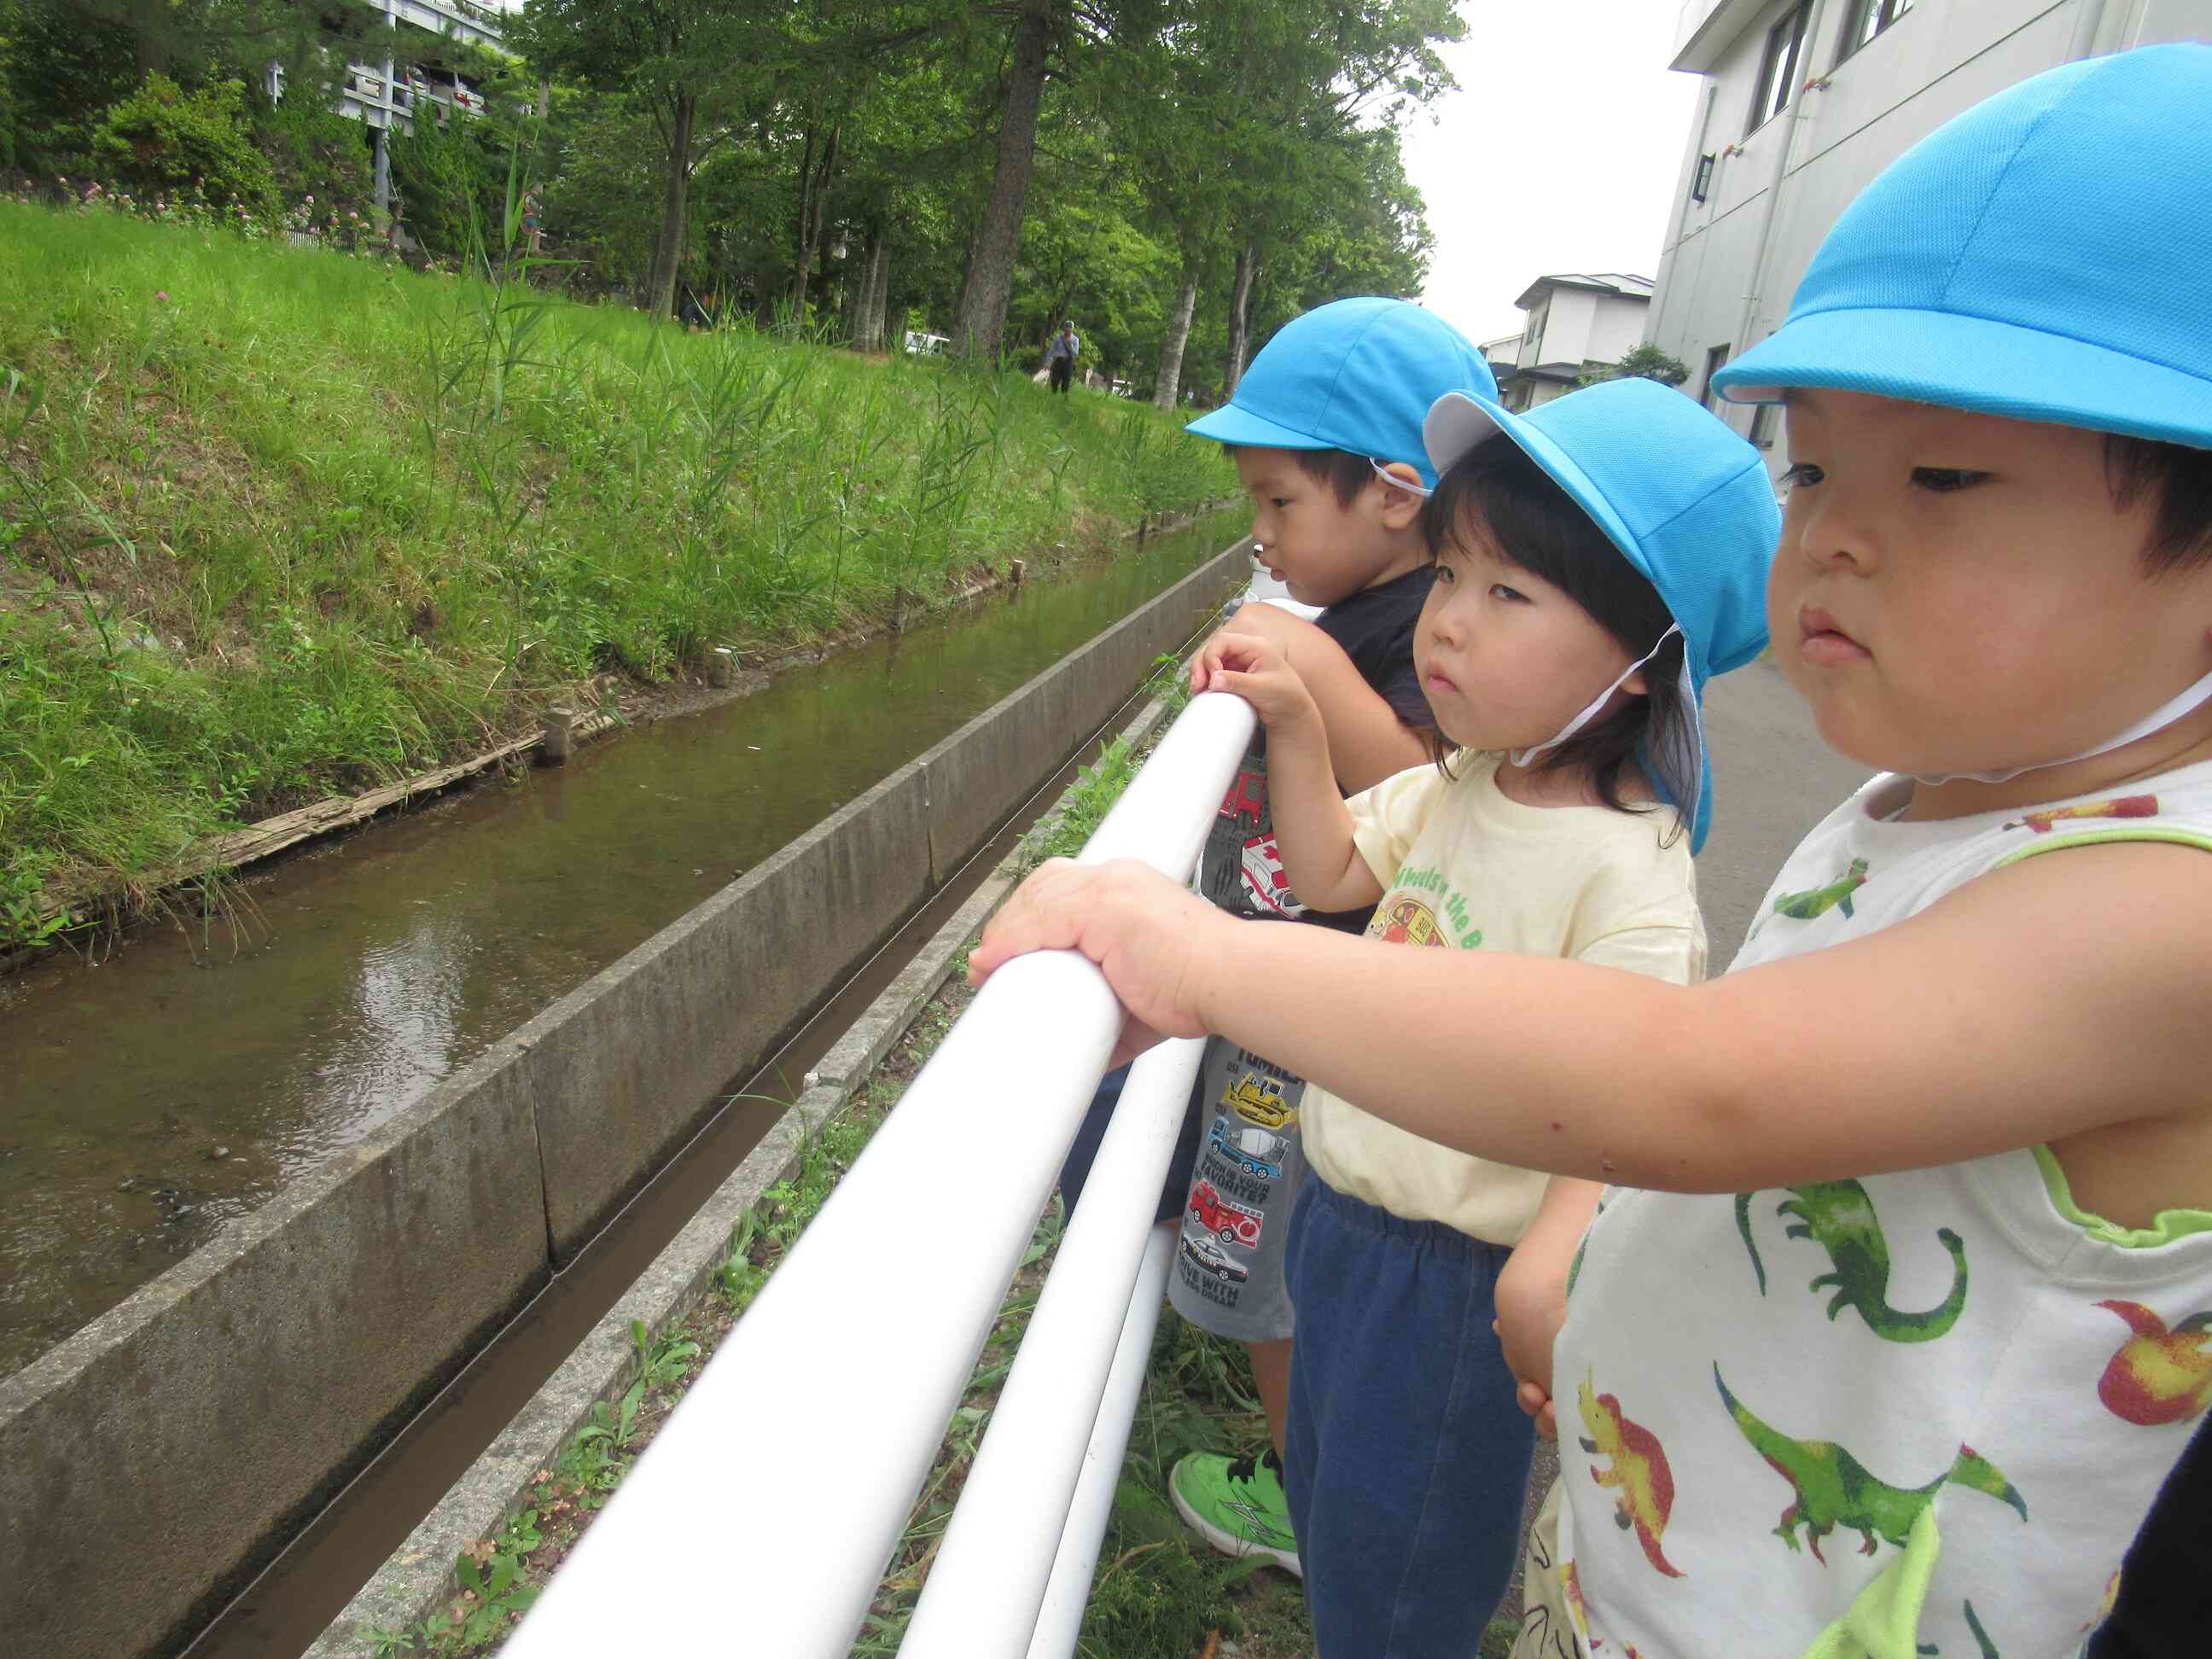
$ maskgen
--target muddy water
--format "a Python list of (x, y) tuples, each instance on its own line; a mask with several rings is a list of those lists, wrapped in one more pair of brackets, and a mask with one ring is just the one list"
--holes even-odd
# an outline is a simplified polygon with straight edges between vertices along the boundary
[(158, 1274), (292, 1176), (374, 1130), (484, 1047), (1231, 541), (1243, 525), (1226, 516), (780, 678), (755, 697), (584, 747), (567, 768), (471, 790), (312, 852), (245, 884), (252, 914), (238, 923), (146, 935), (100, 966), (66, 963), (0, 981), (0, 1375), (15, 1370)]

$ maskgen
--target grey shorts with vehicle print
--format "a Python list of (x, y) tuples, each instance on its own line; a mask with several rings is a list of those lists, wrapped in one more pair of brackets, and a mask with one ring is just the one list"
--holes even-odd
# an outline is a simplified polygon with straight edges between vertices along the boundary
[(1305, 1170), (1297, 1127), (1304, 1081), (1219, 1037), (1208, 1040), (1194, 1096), (1200, 1130), (1168, 1295), (1171, 1305), (1189, 1322), (1212, 1334), (1249, 1343), (1285, 1340), (1292, 1334), (1292, 1315), (1283, 1273), (1285, 1237)]

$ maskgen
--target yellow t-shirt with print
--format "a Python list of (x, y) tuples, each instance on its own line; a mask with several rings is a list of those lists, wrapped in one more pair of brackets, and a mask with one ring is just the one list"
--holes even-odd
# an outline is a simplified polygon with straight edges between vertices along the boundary
[[(1530, 807), (1507, 798), (1494, 783), (1498, 756), (1461, 754), (1450, 779), (1431, 765), (1401, 773), (1349, 800), (1358, 849), (1385, 890), (1367, 933), (1384, 942), (1577, 959), (1684, 984), (1704, 978), (1706, 949), (1688, 842), (1670, 808), (1629, 813), (1599, 806)], [(1309, 1085), (1300, 1115), (1309, 1164), (1334, 1188), (1407, 1219), (1441, 1221), (1480, 1240), (1509, 1247), (1516, 1244), (1537, 1212), (1547, 1176), (1448, 1150), (1389, 1124), (1316, 1085)], [(1572, 1041), (1577, 1010), (1560, 1008), (1556, 1026), (1525, 1034), (1531, 1042)], [(1472, 1075), (1460, 1086), (1478, 1103), (1483, 1081)], [(1469, 1018), (1465, 1012), (1438, 1009), (1437, 1018)]]

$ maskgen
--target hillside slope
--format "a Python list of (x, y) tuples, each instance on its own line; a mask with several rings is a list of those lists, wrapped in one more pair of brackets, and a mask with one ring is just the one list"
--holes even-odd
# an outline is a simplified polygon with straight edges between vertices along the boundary
[(0, 945), (35, 936), (42, 891), (143, 879), (221, 827), (439, 764), (516, 727), (556, 690), (611, 671), (642, 682), (667, 678), (716, 643), (810, 642), (881, 616), (899, 588), (927, 597), (1018, 556), (1066, 557), (1139, 517), (1235, 493), (1234, 475), (1214, 447), (1182, 438), (1171, 417), (1091, 394), (1053, 398), (1018, 374), (969, 374), (937, 362), (865, 360), (822, 344), (736, 332), (690, 336), (640, 315), (215, 232), (0, 201)]

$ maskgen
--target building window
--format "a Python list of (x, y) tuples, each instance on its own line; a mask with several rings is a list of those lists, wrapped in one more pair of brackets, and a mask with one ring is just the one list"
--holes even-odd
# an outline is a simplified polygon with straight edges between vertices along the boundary
[(1760, 404), (1754, 407), (1749, 434), (1749, 441), (1762, 450), (1771, 450), (1773, 447), (1775, 430), (1779, 420), (1782, 406), (1775, 404)]
[(1702, 395), (1702, 400), (1709, 410), (1717, 412), (1723, 404), (1712, 386), (1713, 376), (1728, 362), (1731, 349), (1731, 343), (1723, 343), (1709, 349), (1705, 356)]
[(1754, 130), (1789, 106), (1796, 88), (1811, 0), (1800, 0), (1769, 30), (1758, 88), (1747, 131)]
[(1838, 55), (1839, 58), (1849, 57), (1911, 9), (1914, 0), (1855, 0)]
[(1530, 309), (1524, 335), (1524, 341), (1530, 345), (1539, 344), (1547, 317), (1549, 303), (1546, 302)]
[(1699, 157), (1690, 193), (1692, 201), (1702, 204), (1706, 201), (1717, 161), (1716, 154), (1707, 153)]

